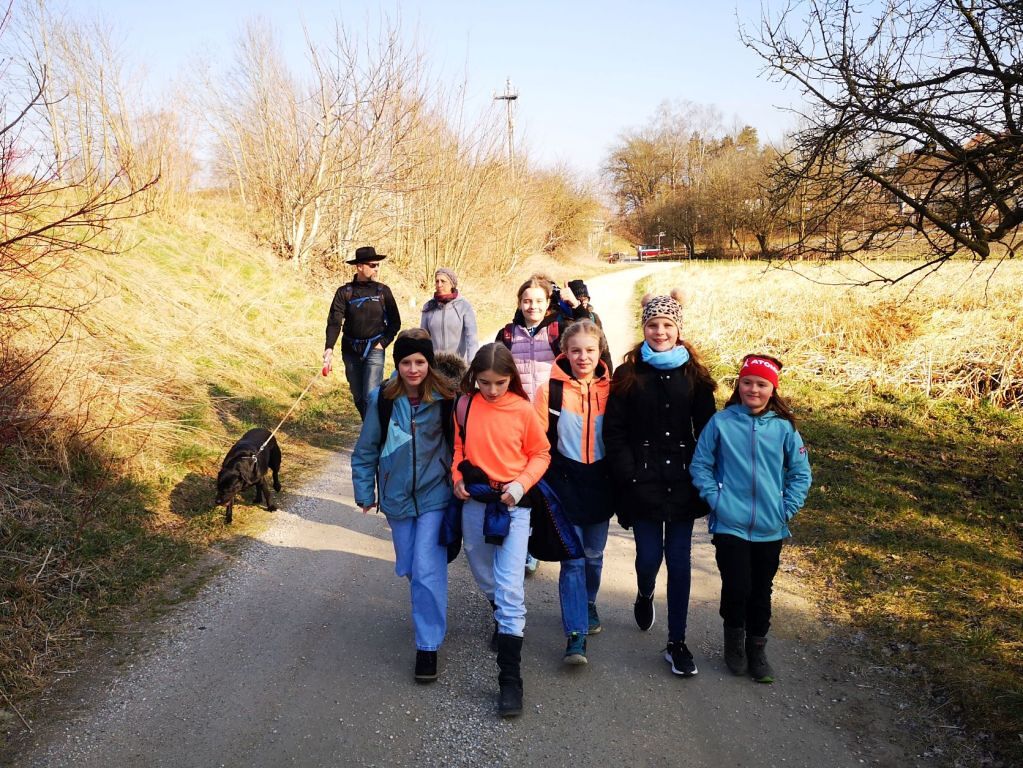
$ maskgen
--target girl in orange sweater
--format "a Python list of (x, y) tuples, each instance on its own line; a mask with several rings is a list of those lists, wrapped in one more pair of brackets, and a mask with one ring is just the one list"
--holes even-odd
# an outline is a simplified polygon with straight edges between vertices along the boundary
[(522, 708), (521, 649), (525, 624), (524, 569), (530, 526), (530, 509), (520, 506), (527, 491), (540, 480), (550, 463), (550, 447), (538, 417), (523, 389), (512, 355), (502, 343), (489, 343), (478, 350), (462, 382), (463, 395), (456, 409), (456, 432), (452, 473), (455, 495), (464, 501), (462, 517), (463, 546), (476, 581), (495, 607), (497, 658), (500, 684), (499, 713), (503, 716), (519, 715)]

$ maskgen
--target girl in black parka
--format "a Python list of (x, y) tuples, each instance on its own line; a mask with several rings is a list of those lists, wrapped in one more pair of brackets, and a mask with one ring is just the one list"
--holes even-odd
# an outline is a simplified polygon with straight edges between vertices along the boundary
[(682, 308), (674, 293), (670, 296), (644, 297), (642, 317), (644, 340), (625, 356), (625, 361), (614, 373), (603, 429), (607, 457), (618, 494), (618, 518), (623, 527), (633, 529), (636, 548), (637, 595), (633, 612), (639, 628), (646, 631), (655, 623), (653, 595), (662, 559), (667, 565), (668, 640), (664, 655), (675, 675), (692, 676), (698, 671), (685, 641), (691, 575), (690, 554), (694, 520), (708, 513), (692, 483), (687, 469), (700, 433), (715, 411), (714, 393), (716, 383), (692, 346), (681, 338)]

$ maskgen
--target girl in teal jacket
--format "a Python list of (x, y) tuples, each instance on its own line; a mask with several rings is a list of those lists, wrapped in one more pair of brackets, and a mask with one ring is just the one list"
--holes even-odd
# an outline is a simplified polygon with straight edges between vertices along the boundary
[[(452, 390), (434, 368), (434, 350), (428, 333), (419, 328), (401, 332), (392, 346), (397, 375), (370, 393), (366, 415), (351, 460), (355, 500), (364, 513), (379, 505), (391, 530), (396, 559), (395, 572), (409, 580), (416, 651), (415, 681), (427, 683), (437, 678), (437, 652), (446, 634), (447, 580), (447, 548), (439, 543), (440, 527), (453, 492), (449, 470), (453, 451), (445, 435), (445, 422), (450, 420), (451, 409), (443, 404), (452, 398)], [(390, 409), (381, 406), (381, 399), (391, 400)]]
[(708, 518), (722, 583), (720, 614), (724, 622), (725, 658), (729, 669), (736, 674), (750, 673), (757, 682), (772, 683), (774, 674), (765, 654), (766, 637), (770, 624), (773, 579), (778, 567), (783, 539), (789, 536), (788, 522), (804, 504), (812, 479), (806, 450), (789, 407), (777, 392), (781, 362), (765, 355), (749, 355), (745, 357), (734, 390), (724, 409), (713, 416), (701, 434), (689, 469), (695, 486), (712, 511)]

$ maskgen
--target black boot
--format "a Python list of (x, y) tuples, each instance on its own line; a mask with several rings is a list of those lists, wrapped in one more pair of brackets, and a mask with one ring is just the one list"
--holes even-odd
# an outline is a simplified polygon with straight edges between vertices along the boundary
[(502, 717), (511, 717), (520, 715), (522, 711), (523, 689), (520, 673), (521, 650), (523, 637), (500, 633), (497, 637), (498, 652), (497, 661), (500, 670), (498, 679), (500, 687), (498, 711)]
[(767, 659), (765, 649), (767, 638), (747, 635), (745, 642), (745, 648), (748, 660), (749, 673), (755, 681), (763, 683), (772, 683), (774, 679), (774, 672)]
[(494, 625), (493, 632), (490, 639), (489, 647), (491, 651), (496, 653), (498, 650), (498, 639), (499, 629), (496, 614), (497, 607), (495, 601), (490, 601), (490, 604), (495, 617), (494, 620)]
[(745, 631), (743, 627), (735, 628), (726, 626), (724, 628), (724, 656), (727, 667), (733, 674), (738, 675), (746, 674), (748, 667), (745, 649)]

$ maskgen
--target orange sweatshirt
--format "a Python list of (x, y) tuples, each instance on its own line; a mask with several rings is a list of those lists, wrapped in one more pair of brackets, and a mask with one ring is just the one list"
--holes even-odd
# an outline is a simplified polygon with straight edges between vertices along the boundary
[(507, 392), (495, 402), (488, 402), (478, 393), (472, 400), (467, 419), (464, 446), (457, 423), (459, 407), (455, 407), (455, 440), (451, 482), (456, 483), (463, 478), (457, 466), (464, 458), (483, 470), (491, 480), (503, 484), (518, 481), (526, 492), (540, 480), (550, 463), (550, 446), (533, 405), (527, 400), (511, 392)]

